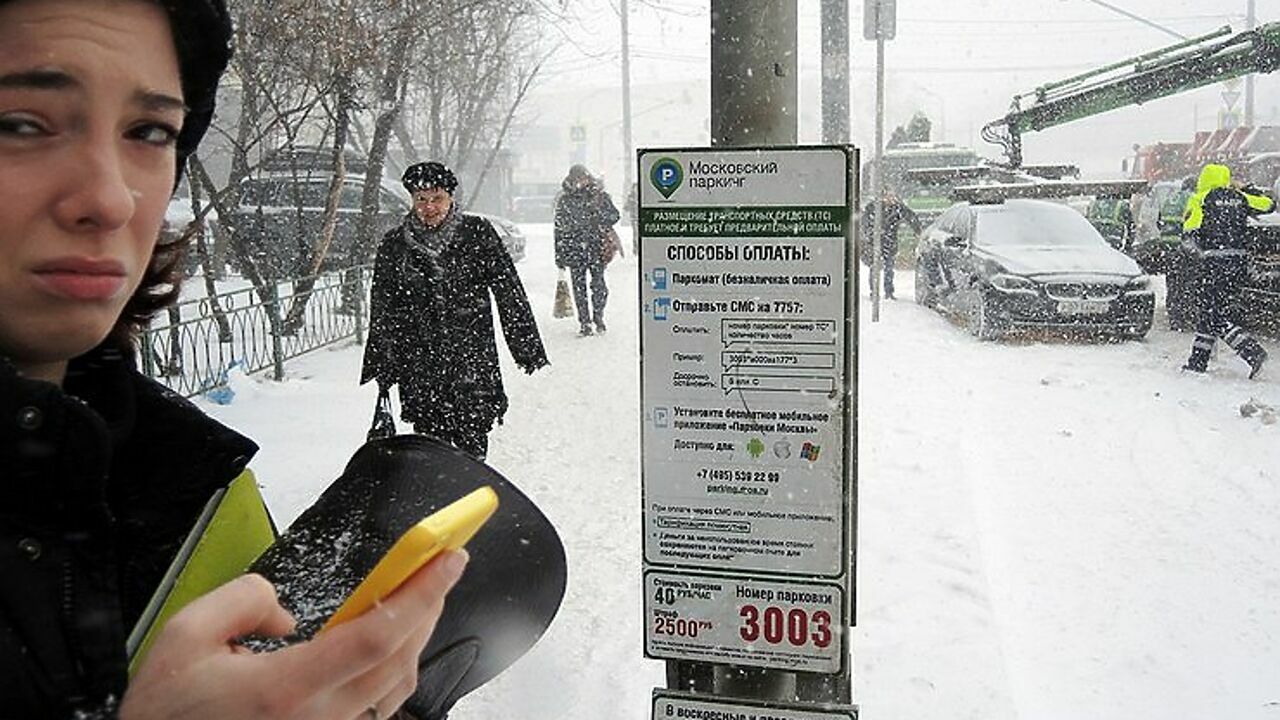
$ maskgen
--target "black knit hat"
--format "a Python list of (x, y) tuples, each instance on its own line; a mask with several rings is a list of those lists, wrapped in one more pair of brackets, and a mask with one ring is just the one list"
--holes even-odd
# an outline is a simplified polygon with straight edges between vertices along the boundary
[(457, 178), (451, 170), (440, 162), (432, 161), (415, 164), (406, 169), (402, 177), (402, 182), (406, 190), (411, 193), (421, 190), (436, 188), (442, 189), (452, 195), (458, 184)]
[(179, 61), (184, 100), (189, 110), (177, 142), (177, 171), (175, 182), (181, 179), (187, 159), (196, 149), (213, 119), (218, 83), (232, 56), (232, 24), (224, 0), (163, 0), (161, 4), (169, 15)]
[[(182, 177), (187, 159), (195, 150), (210, 125), (213, 116), (218, 83), (232, 55), (232, 25), (224, 0), (161, 0), (160, 4), (168, 15), (178, 58), (184, 101), (189, 110), (177, 141), (175, 185)], [(0, 0), (1, 6), (10, 0)]]

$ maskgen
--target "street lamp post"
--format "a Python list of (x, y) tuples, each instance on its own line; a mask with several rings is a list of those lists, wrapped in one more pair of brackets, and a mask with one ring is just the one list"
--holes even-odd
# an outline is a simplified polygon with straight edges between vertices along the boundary
[(872, 162), (873, 210), (871, 280), (870, 284), (872, 305), (871, 318), (873, 323), (879, 321), (880, 310), (881, 278), (883, 270), (882, 248), (884, 180), (883, 173), (884, 119), (885, 41), (894, 38), (896, 34), (896, 0), (865, 0), (864, 11), (864, 39), (876, 41), (876, 116), (874, 153)]
[(622, 45), (621, 63), (622, 79), (622, 141), (624, 146), (623, 159), (624, 176), (623, 198), (629, 197), (633, 184), (634, 144), (633, 146), (630, 74), (629, 28), (629, 15), (628, 0), (620, 0), (621, 37)]
[[(1255, 82), (1256, 74), (1251, 73), (1245, 77), (1245, 86), (1244, 99), (1245, 103), (1244, 112), (1244, 124), (1249, 127), (1253, 127), (1255, 119)], [(1257, 24), (1256, 9), (1256, 0), (1248, 0), (1246, 20), (1246, 30), (1254, 30)]]

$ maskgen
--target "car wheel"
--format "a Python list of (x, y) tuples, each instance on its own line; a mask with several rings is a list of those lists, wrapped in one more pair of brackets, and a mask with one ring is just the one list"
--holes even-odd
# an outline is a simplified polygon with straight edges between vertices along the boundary
[(999, 326), (990, 313), (989, 302), (987, 298), (980, 294), (976, 302), (970, 306), (968, 317), (968, 328), (970, 333), (982, 341), (993, 341), (999, 339), (1003, 333), (1003, 328)]
[(916, 263), (914, 292), (915, 302), (920, 305), (931, 308), (935, 308), (937, 304), (937, 298), (932, 287), (930, 286), (927, 271), (924, 266), (923, 260), (918, 259)]

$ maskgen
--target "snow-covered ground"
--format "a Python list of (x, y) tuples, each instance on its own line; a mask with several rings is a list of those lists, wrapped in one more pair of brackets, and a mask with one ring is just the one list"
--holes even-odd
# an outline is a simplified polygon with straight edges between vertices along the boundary
[[(947, 319), (905, 300), (884, 304), (881, 323), (872, 325), (864, 302), (860, 340), (858, 625), (854, 632), (855, 697), (866, 717), (1136, 720), (1151, 718), (1280, 719), (1280, 425), (1273, 411), (1242, 415), (1247, 401), (1280, 409), (1280, 345), (1266, 343), (1274, 358), (1269, 380), (1247, 381), (1243, 364), (1221, 350), (1206, 377), (1179, 374), (1191, 337), (1155, 329), (1145, 342), (1116, 344), (1034, 340), (981, 344)], [(610, 265), (609, 334), (579, 339), (575, 322), (550, 317), (555, 280), (548, 225), (527, 225), (528, 258), (518, 266), (538, 317), (553, 366), (527, 377), (503, 356), (511, 412), (491, 436), (490, 462), (533, 496), (562, 531), (570, 562), (569, 592), (557, 621), (529, 657), (458, 705), (452, 719), (575, 720), (648, 717), (650, 690), (663, 683), (663, 664), (643, 659), (641, 627), (637, 287), (634, 257)], [(290, 362), (286, 383), (239, 377), (232, 405), (203, 404), (207, 411), (255, 438), (263, 447), (253, 465), (278, 521), (287, 525), (339, 471), (367, 431), (376, 390), (357, 386), (361, 348), (345, 345)], [(904, 274), (898, 294), (911, 297), (911, 274)]]

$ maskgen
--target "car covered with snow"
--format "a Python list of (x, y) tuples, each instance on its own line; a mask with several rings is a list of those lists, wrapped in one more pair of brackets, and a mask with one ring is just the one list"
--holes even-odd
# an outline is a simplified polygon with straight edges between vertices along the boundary
[(1113, 248), (1079, 211), (1058, 202), (1030, 199), (1014, 199), (992, 203), (956, 203), (924, 230), (916, 252), (916, 302), (965, 318), (970, 331), (983, 340), (995, 339), (1013, 330), (1040, 328), (1102, 331), (1126, 338), (1142, 338), (1152, 327), (1155, 299), (1150, 279), (1132, 258)]

